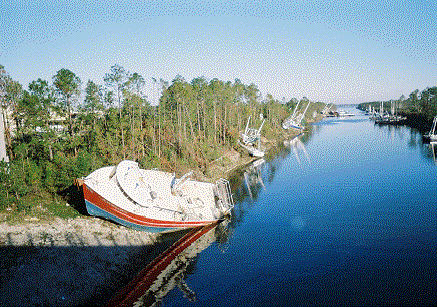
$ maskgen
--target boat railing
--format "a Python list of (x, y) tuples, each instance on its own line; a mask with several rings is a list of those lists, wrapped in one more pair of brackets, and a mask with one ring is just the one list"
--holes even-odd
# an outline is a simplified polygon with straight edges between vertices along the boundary
[(224, 212), (228, 212), (233, 208), (234, 204), (232, 195), (229, 182), (228, 180), (221, 178), (217, 181), (216, 182), (215, 186), (216, 190), (216, 193), (219, 199), (219, 201)]

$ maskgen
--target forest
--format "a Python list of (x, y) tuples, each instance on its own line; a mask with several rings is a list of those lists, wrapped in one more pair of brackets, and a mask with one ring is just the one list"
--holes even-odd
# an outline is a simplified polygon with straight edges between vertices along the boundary
[[(287, 102), (275, 100), (269, 93), (264, 98), (255, 84), (244, 84), (237, 78), (233, 82), (199, 77), (187, 82), (180, 74), (170, 82), (152, 77), (155, 97), (147, 98), (144, 93), (146, 81), (139, 73), (132, 73), (115, 63), (103, 77), (103, 86), (89, 79), (85, 84), (74, 72), (64, 68), (56, 72), (50, 82), (39, 78), (29, 84), (27, 89), (10, 77), (4, 66), (0, 65), (0, 100), (5, 129), (5, 141), (9, 164), (0, 160), (0, 210), (26, 211), (43, 203), (55, 208), (65, 204), (60, 197), (79, 178), (102, 166), (115, 164), (124, 159), (136, 160), (145, 168), (154, 168), (179, 174), (191, 168), (207, 176), (207, 166), (231, 148), (242, 151), (237, 142), (249, 116), (252, 120), (251, 125), (258, 127), (265, 118), (262, 135), (270, 139), (278, 137), (283, 131), (281, 124), (299, 101), (295, 97)], [(325, 104), (312, 102), (307, 117), (319, 113)], [(305, 96), (300, 100), (309, 100)]]
[[(421, 91), (417, 89), (411, 92), (407, 99), (403, 94), (399, 99), (387, 101), (384, 101), (384, 110), (390, 111), (391, 103), (395, 103), (398, 112), (408, 117), (408, 123), (422, 129), (428, 129), (431, 124), (434, 117), (437, 116), (437, 86), (432, 87), (428, 87)], [(358, 104), (358, 109), (365, 110), (370, 106), (378, 111), (380, 108), (380, 101), (375, 101)]]

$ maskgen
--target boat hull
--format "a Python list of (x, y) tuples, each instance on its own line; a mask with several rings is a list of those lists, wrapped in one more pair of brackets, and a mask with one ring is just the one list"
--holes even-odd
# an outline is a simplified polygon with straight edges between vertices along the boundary
[(293, 129), (304, 130), (304, 127), (294, 124), (290, 123), (284, 123), (283, 126), (283, 128), (287, 130), (289, 129)]
[(183, 229), (197, 227), (210, 224), (216, 222), (216, 220), (206, 221), (192, 221), (188, 222), (180, 221), (167, 221), (151, 219), (144, 216), (133, 213), (118, 207), (107, 200), (85, 184), (83, 184), (84, 197), (87, 210), (90, 215), (98, 216), (122, 225), (136, 230), (157, 233), (175, 231)]
[(263, 151), (255, 150), (252, 153), (251, 151), (251, 155), (254, 157), (260, 158), (264, 157), (265, 153)]
[(427, 135), (423, 135), (423, 139), (428, 141), (433, 142), (437, 141), (437, 133), (436, 135), (432, 135), (426, 134)]

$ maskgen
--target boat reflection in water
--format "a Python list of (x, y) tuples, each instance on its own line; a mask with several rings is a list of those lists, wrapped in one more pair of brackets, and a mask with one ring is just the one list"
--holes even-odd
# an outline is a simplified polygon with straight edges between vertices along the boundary
[(196, 302), (196, 293), (189, 288), (184, 279), (186, 270), (198, 254), (204, 250), (215, 241), (222, 242), (227, 240), (222, 237), (227, 235), (226, 231), (228, 220), (220, 222), (216, 222), (205, 226), (192, 229), (175, 243), (153, 260), (132, 280), (123, 288), (119, 290), (106, 306), (160, 306), (164, 297), (176, 286), (181, 290), (186, 298), (192, 302)]
[(252, 191), (254, 188), (258, 190), (260, 185), (264, 190), (266, 190), (261, 174), (261, 168), (265, 161), (264, 159), (259, 159), (254, 162), (250, 165), (248, 169), (245, 170), (244, 174), (244, 178), (247, 189), (251, 200), (253, 200), (253, 196)]
[(430, 156), (431, 156), (435, 164), (437, 165), (436, 157), (437, 155), (437, 142), (430, 142), (426, 145), (428, 146), (429, 153), (430, 151)]
[(295, 155), (296, 159), (300, 166), (301, 164), (302, 166), (301, 156), (303, 155), (310, 164), (312, 162), (311, 161), (308, 153), (304, 144), (300, 139), (303, 135), (303, 133), (302, 133), (289, 140), (284, 141), (284, 146), (292, 148)]

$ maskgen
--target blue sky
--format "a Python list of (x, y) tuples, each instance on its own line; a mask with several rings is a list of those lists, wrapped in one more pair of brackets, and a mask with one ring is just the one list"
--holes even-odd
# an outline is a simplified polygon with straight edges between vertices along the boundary
[(366, 101), (396, 99), (403, 95), (407, 96), (414, 90), (437, 85), (437, 0), (407, 1), (346, 0), (328, 1), (238, 1), (61, 1), (15, 1), (3, 0), (0, 4), (0, 62), (11, 76), (26, 88), (31, 81), (41, 78), (50, 81), (59, 69), (68, 68), (79, 76), (84, 84), (90, 79), (99, 84), (103, 84), (103, 77), (116, 62), (131, 72), (138, 72), (145, 78), (148, 95), (152, 97), (152, 77), (170, 81), (179, 74), (189, 81), (196, 77), (217, 78), (225, 81), (239, 79), (246, 84), (255, 83), (263, 95), (270, 93), (277, 99), (307, 96), (310, 100), (337, 103), (357, 103)]

